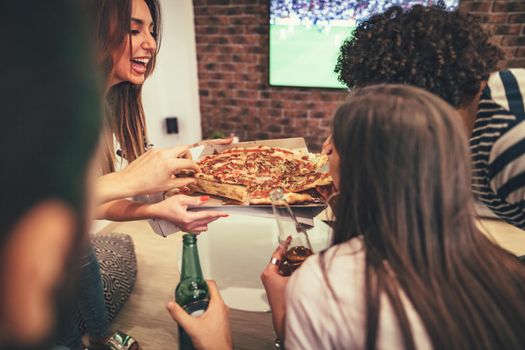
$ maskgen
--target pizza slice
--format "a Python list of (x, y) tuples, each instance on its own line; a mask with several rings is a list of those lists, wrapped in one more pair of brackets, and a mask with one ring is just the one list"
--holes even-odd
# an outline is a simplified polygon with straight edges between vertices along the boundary
[(334, 182), (333, 181), (330, 175), (326, 173), (316, 172), (312, 173), (293, 175), (288, 175), (282, 179), (282, 183), (285, 187), (285, 188), (291, 192), (301, 192), (319, 187), (330, 185)]
[(212, 176), (200, 173), (195, 175), (196, 183), (189, 186), (193, 191), (198, 192), (219, 196), (235, 200), (240, 202), (245, 203), (249, 202), (249, 194), (247, 186), (242, 184), (219, 182)]
[(308, 156), (308, 160), (316, 165), (316, 170), (318, 170), (324, 167), (328, 162), (328, 157), (326, 154), (316, 153), (309, 153)]

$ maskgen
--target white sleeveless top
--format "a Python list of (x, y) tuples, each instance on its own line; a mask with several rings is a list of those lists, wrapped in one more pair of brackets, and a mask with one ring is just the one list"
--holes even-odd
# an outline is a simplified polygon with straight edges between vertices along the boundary
[[(309, 257), (297, 272), (292, 275), (286, 290), (286, 323), (285, 348), (289, 350), (298, 349), (364, 349), (366, 334), (365, 271), (365, 251), (360, 237), (330, 248), (325, 255), (328, 278), (339, 300), (334, 299), (324, 280), (318, 254)], [(382, 296), (377, 343), (377, 349), (404, 349), (402, 337), (395, 314), (386, 296)], [(415, 343), (417, 349), (431, 349), (432, 345), (418, 315), (405, 294), (401, 292), (401, 297), (410, 322)]]

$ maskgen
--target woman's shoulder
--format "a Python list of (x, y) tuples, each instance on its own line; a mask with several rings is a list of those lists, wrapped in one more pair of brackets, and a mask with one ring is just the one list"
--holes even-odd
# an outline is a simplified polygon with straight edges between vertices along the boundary
[(363, 243), (362, 236), (358, 236), (348, 241), (330, 247), (319, 253), (315, 254), (306, 260), (305, 265), (305, 269), (313, 269), (320, 268), (321, 264), (326, 264), (328, 273), (332, 269), (342, 264), (346, 265), (353, 261), (358, 262), (364, 259), (365, 255), (364, 245)]
[[(286, 294), (287, 316), (286, 320), (287, 344), (291, 348), (315, 349), (320, 348), (355, 348), (354, 344), (361, 344), (357, 327), (362, 324), (364, 275), (364, 252), (361, 238), (355, 238), (344, 243), (328, 248), (324, 252), (310, 256), (292, 276), (287, 287)], [(356, 338), (349, 333), (345, 325), (349, 323), (353, 324)]]

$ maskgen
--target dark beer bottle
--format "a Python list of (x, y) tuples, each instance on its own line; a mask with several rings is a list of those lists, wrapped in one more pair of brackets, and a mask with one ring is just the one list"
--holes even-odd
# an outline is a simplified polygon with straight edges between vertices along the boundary
[(279, 273), (284, 276), (290, 276), (305, 261), (307, 257), (313, 254), (313, 250), (307, 233), (303, 226), (297, 220), (295, 215), (290, 207), (284, 199), (284, 192), (280, 189), (274, 189), (270, 194), (273, 212), (276, 219), (279, 231), (279, 242), (286, 250), (279, 267)]
[[(182, 264), (180, 281), (175, 290), (175, 300), (186, 312), (192, 316), (201, 316), (206, 310), (209, 303), (209, 293), (208, 286), (203, 276), (200, 263), (197, 246), (197, 239), (196, 235), (186, 233), (183, 237), (183, 243)], [(185, 350), (194, 349), (191, 339), (181, 327), (179, 327), (179, 348)]]

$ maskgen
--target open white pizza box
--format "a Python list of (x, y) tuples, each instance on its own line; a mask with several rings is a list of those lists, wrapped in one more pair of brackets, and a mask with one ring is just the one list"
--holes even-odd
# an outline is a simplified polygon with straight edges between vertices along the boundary
[[(207, 145), (202, 148), (202, 152), (195, 154), (198, 152), (192, 152), (194, 159), (199, 160), (207, 156), (219, 153), (226, 149), (235, 148), (245, 148), (261, 146), (276, 147), (280, 147), (295, 150), (300, 150), (307, 153), (308, 151), (304, 138), (297, 137), (293, 138), (266, 140), (241, 142), (228, 145)], [(257, 216), (266, 217), (273, 217), (271, 205), (250, 205), (230, 204), (225, 200), (220, 197), (210, 196), (210, 198), (206, 203), (199, 207), (190, 208), (195, 211), (204, 210), (215, 209), (232, 214)], [(290, 205), (296, 215), (299, 222), (309, 226), (313, 226), (313, 218), (326, 208), (326, 203), (310, 203), (308, 204), (294, 204)]]

